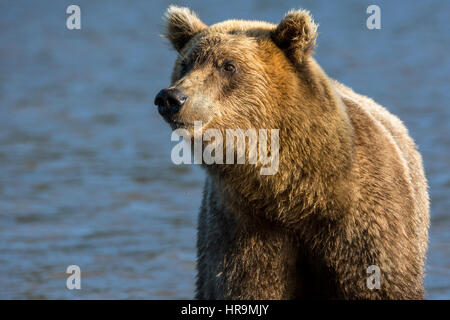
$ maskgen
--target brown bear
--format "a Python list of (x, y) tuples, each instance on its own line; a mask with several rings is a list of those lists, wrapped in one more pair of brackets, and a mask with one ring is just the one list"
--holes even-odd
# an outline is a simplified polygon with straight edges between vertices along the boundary
[(202, 131), (212, 127), (218, 130), (261, 128), (279, 129), (279, 168), (274, 175), (261, 175), (262, 164), (203, 164), (207, 175), (198, 223), (196, 299), (287, 299), (310, 298), (339, 299), (420, 299), (424, 298), (423, 277), (428, 238), (429, 206), (427, 186), (420, 154), (401, 121), (375, 102), (328, 77), (312, 56), (317, 36), (317, 27), (307, 10), (289, 11), (278, 25), (257, 21), (228, 20), (208, 27), (190, 9), (170, 6), (166, 14), (166, 36), (179, 54), (172, 75), (172, 85), (157, 95), (155, 102), (159, 111), (174, 129), (183, 128), (192, 134), (195, 121), (203, 121)]

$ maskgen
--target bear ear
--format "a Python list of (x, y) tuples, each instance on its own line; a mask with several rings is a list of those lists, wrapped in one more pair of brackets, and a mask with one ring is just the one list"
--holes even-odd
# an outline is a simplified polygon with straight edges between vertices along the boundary
[(168, 39), (176, 50), (180, 51), (193, 36), (207, 27), (196, 15), (195, 13), (191, 12), (188, 8), (171, 5), (167, 10), (165, 14), (166, 26), (165, 34), (163, 36)]
[(286, 52), (287, 56), (295, 62), (301, 63), (304, 59), (306, 57), (312, 54), (312, 50), (315, 48), (317, 35), (317, 26), (314, 22), (309, 12), (305, 10), (290, 10), (285, 16), (276, 28), (271, 34), (272, 39), (277, 46)]

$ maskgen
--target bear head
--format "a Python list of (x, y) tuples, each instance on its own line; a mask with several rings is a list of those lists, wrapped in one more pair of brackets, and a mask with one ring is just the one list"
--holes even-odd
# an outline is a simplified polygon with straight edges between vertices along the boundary
[(289, 11), (278, 25), (257, 21), (228, 20), (208, 27), (190, 9), (170, 6), (166, 13), (166, 30), (164, 35), (171, 43), (178, 55), (172, 75), (172, 83), (170, 87), (161, 91), (155, 100), (159, 111), (174, 129), (179, 128), (192, 129), (194, 121), (202, 121), (203, 128), (237, 128), (244, 129), (257, 127), (262, 128), (274, 127), (279, 128), (284, 117), (283, 107), (298, 104), (299, 94), (305, 101), (310, 93), (308, 87), (308, 76), (299, 76), (302, 66), (306, 65), (315, 45), (317, 34), (317, 27), (309, 13), (303, 10)]

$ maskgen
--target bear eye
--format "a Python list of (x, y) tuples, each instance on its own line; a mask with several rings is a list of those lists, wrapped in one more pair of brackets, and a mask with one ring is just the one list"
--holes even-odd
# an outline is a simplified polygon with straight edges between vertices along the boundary
[(237, 69), (235, 65), (232, 61), (228, 61), (223, 64), (223, 69), (228, 72), (231, 73), (235, 73)]

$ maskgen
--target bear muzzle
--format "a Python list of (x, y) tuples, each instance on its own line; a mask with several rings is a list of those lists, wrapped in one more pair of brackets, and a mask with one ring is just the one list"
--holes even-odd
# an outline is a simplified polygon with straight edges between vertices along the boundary
[(158, 106), (158, 111), (160, 114), (166, 121), (171, 122), (174, 115), (178, 113), (189, 97), (185, 95), (178, 89), (174, 88), (170, 88), (168, 89), (164, 89), (159, 92), (155, 97), (154, 104)]

